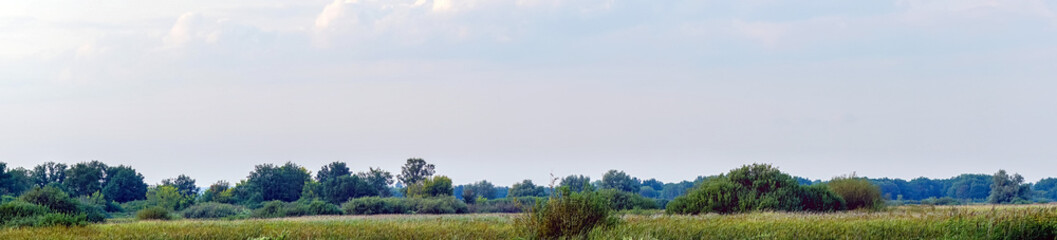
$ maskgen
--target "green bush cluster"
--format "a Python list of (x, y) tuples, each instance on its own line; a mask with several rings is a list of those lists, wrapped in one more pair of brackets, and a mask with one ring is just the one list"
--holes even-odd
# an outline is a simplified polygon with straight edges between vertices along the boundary
[(277, 200), (273, 201), (265, 202), (261, 208), (256, 209), (251, 212), (250, 216), (254, 218), (272, 218), (283, 217), (302, 216), (325, 215), (339, 215), (343, 213), (338, 206), (319, 200), (295, 202), (285, 202)]
[(682, 196), (676, 198), (667, 204), (666, 209), (667, 213), (688, 214), (695, 214), (712, 212), (719, 213), (730, 213), (756, 211), (832, 211), (845, 209), (844, 200), (825, 186), (809, 187), (802, 186), (792, 177), (766, 164), (753, 164), (733, 170), (726, 174), (711, 178)]
[(864, 178), (859, 178), (853, 175), (845, 177), (837, 177), (825, 184), (834, 192), (838, 194), (845, 200), (847, 209), (879, 209), (884, 207), (884, 202), (882, 198), (880, 188)]
[(103, 222), (108, 216), (102, 206), (84, 202), (69, 197), (65, 192), (53, 187), (35, 188), (26, 192), (16, 200), (10, 200), (0, 205), (0, 225), (7, 226), (65, 226), (84, 225), (91, 222)]
[(342, 205), (342, 209), (345, 214), (356, 215), (385, 214), (407, 214), (411, 213), (428, 214), (438, 214), (469, 213), (469, 208), (465, 203), (450, 196), (444, 197), (422, 198), (389, 198), (367, 197), (351, 199)]
[(531, 238), (538, 239), (557, 239), (579, 237), (585, 237), (592, 229), (602, 226), (609, 226), (614, 224), (618, 221), (612, 214), (606, 199), (601, 194), (588, 190), (579, 193), (571, 191), (567, 186), (559, 187), (558, 194), (553, 195), (546, 201), (538, 202), (524, 214), (515, 219), (515, 224)]
[(172, 219), (171, 212), (166, 208), (158, 206), (151, 207), (145, 208), (136, 212), (136, 218), (140, 220), (168, 220)]
[(190, 206), (181, 213), (184, 218), (195, 219), (207, 219), (230, 218), (234, 218), (243, 215), (248, 215), (250, 211), (243, 207), (235, 205), (215, 202), (206, 202)]
[(615, 210), (647, 209), (658, 209), (659, 207), (658, 203), (655, 199), (648, 198), (638, 194), (614, 189), (603, 189), (597, 191), (601, 198), (608, 202), (610, 209)]
[(481, 201), (477, 201), (473, 204), (468, 205), (469, 209), (469, 212), (476, 213), (518, 213), (523, 212), (524, 209), (534, 206), (538, 202), (544, 202), (548, 199), (545, 197), (520, 197), (516, 198), (508, 198), (490, 199)]

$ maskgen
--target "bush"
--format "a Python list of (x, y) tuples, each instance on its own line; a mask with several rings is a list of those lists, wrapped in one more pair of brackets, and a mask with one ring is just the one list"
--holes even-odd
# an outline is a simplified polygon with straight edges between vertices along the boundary
[(402, 214), (411, 213), (412, 208), (406, 199), (396, 198), (365, 197), (350, 199), (341, 206), (345, 214), (356, 215), (389, 214)]
[(234, 217), (243, 214), (248, 214), (248, 210), (240, 206), (228, 204), (212, 202), (206, 202), (190, 206), (181, 213), (184, 218), (197, 219), (201, 219), (210, 218), (210, 219)]
[(562, 238), (585, 237), (588, 232), (597, 227), (611, 225), (616, 222), (616, 218), (611, 215), (611, 210), (602, 196), (589, 190), (579, 193), (571, 192), (568, 187), (559, 187), (559, 194), (553, 195), (545, 202), (538, 202), (524, 214), (515, 219), (515, 224), (528, 234), (530, 238), (543, 239), (557, 239)]
[(318, 200), (314, 200), (310, 202), (306, 206), (308, 215), (341, 215), (342, 211), (337, 205), (329, 203), (324, 201)]
[(666, 209), (667, 213), (688, 214), (695, 214), (713, 212), (721, 214), (754, 211), (826, 211), (841, 210), (844, 206), (840, 197), (828, 188), (820, 187), (806, 187), (801, 185), (793, 178), (766, 164), (754, 164), (735, 169), (726, 174), (711, 178), (690, 190), (686, 195), (680, 196), (667, 203)]
[(38, 205), (21, 201), (12, 201), (0, 205), (0, 223), (5, 225), (20, 218), (27, 218), (46, 214), (50, 211), (48, 208)]
[[(523, 212), (524, 209), (535, 205), (536, 201), (543, 202), (547, 198), (529, 197), (519, 198), (515, 199), (511, 198), (489, 199), (489, 200), (478, 201), (473, 204), (468, 205), (468, 211), (474, 213), (518, 213)], [(541, 199), (543, 200), (536, 200)]]
[(156, 206), (147, 208), (141, 210), (136, 213), (136, 218), (140, 220), (171, 220), (170, 211), (166, 208)]
[(20, 198), (23, 201), (43, 206), (60, 213), (74, 213), (78, 211), (79, 201), (69, 197), (68, 194), (55, 187), (48, 186), (43, 188), (35, 188), (23, 194)]
[(927, 205), (962, 205), (961, 201), (955, 199), (950, 197), (945, 197), (939, 198), (932, 197), (925, 199), (921, 200), (920, 204)]
[(469, 213), (468, 207), (465, 203), (451, 196), (445, 197), (428, 198), (418, 199), (413, 199), (416, 203), (416, 213), (431, 214), (441, 214), (464, 213)]
[(847, 205), (847, 209), (858, 209), (862, 208), (871, 209), (879, 209), (884, 207), (884, 203), (881, 197), (881, 191), (879, 187), (871, 183), (866, 178), (858, 178), (853, 175), (845, 177), (837, 177), (825, 184), (844, 199)]
[(363, 215), (376, 214), (404, 214), (408, 213), (437, 214), (469, 213), (469, 207), (463, 202), (450, 196), (445, 197), (425, 198), (389, 198), (367, 197), (351, 199), (342, 205), (343, 211), (347, 214)]
[(104, 222), (109, 215), (102, 206), (90, 204), (80, 204), (78, 207), (78, 213), (84, 216), (84, 219), (89, 222)]
[(615, 189), (604, 189), (597, 192), (609, 205), (610, 209), (615, 210), (646, 209), (658, 209), (659, 207), (657, 201), (634, 193), (622, 191)]

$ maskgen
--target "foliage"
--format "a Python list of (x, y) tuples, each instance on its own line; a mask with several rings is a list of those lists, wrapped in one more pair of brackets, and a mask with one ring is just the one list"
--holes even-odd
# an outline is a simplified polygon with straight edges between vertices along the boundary
[(171, 186), (175, 187), (180, 194), (187, 196), (198, 196), (198, 188), (195, 183), (195, 180), (186, 175), (182, 174), (175, 178), (166, 179), (162, 180), (161, 185)]
[(107, 179), (101, 193), (109, 200), (121, 203), (146, 199), (146, 194), (148, 186), (144, 181), (144, 177), (129, 166), (120, 165), (120, 166), (107, 168)]
[(33, 182), (39, 187), (44, 187), (50, 184), (54, 183), (58, 184), (62, 184), (66, 177), (66, 171), (67, 165), (60, 163), (50, 162), (46, 162), (35, 167), (31, 173)]
[(351, 175), (351, 171), (344, 162), (332, 162), (332, 163), (322, 166), (320, 170), (316, 173), (316, 180), (319, 182), (325, 182), (336, 178), (342, 176), (347, 176)]
[(518, 213), (523, 212), (524, 209), (534, 206), (536, 202), (542, 202), (548, 199), (545, 197), (521, 197), (519, 198), (503, 198), (477, 201), (473, 204), (468, 205), (470, 212), (477, 213)]
[(321, 183), (321, 195), (324, 200), (328, 202), (337, 204), (346, 201), (351, 198), (378, 195), (377, 191), (359, 176), (353, 175), (344, 175), (328, 179)]
[(201, 200), (203, 202), (212, 202), (232, 204), (235, 203), (234, 194), (234, 190), (228, 182), (222, 180), (213, 184), (202, 193)]
[[(280, 167), (268, 164), (257, 165), (247, 178), (244, 185), (237, 187), (244, 187), (247, 192), (247, 198), (252, 198), (254, 194), (259, 194), (260, 200), (265, 201), (279, 200), (282, 201), (294, 201), (299, 199), (304, 183), (311, 179), (311, 175), (306, 169), (290, 162), (288, 162)], [(251, 201), (253, 199), (242, 199)]]
[(394, 183), (393, 177), (391, 173), (378, 168), (371, 167), (368, 172), (361, 172), (356, 175), (360, 177), (359, 178), (367, 182), (367, 184), (373, 188), (375, 192), (377, 192), (379, 196), (386, 197), (393, 195), (389, 190), (389, 186)]
[(229, 218), (241, 215), (248, 215), (250, 211), (243, 207), (235, 205), (215, 202), (204, 202), (202, 203), (196, 204), (189, 207), (182, 211), (182, 215), (184, 218), (197, 219), (208, 219)]
[(1037, 191), (1040, 197), (1052, 200), (1057, 200), (1057, 178), (1045, 178), (1035, 183), (1032, 187), (1033, 190)]
[(45, 214), (51, 211), (49, 208), (39, 205), (22, 201), (11, 201), (11, 202), (0, 204), (0, 225), (6, 225), (7, 223), (16, 219), (36, 216)]
[(496, 189), (494, 185), (486, 180), (483, 180), (478, 182), (464, 186), (462, 192), (461, 196), (463, 200), (467, 203), (474, 203), (478, 198), (489, 199), (495, 199), (496, 193)]
[(432, 176), (435, 172), (435, 165), (426, 163), (423, 159), (417, 158), (410, 158), (401, 169), (401, 174), (397, 176), (400, 182), (406, 185), (412, 185), (418, 182), (426, 179)]
[(837, 177), (826, 183), (831, 190), (841, 196), (845, 202), (847, 209), (858, 209), (862, 208), (869, 209), (878, 209), (884, 207), (884, 202), (881, 198), (881, 189), (864, 178), (859, 178), (854, 175), (843, 177)]
[(539, 186), (535, 185), (531, 180), (526, 179), (520, 183), (516, 183), (511, 186), (508, 193), (507, 197), (515, 197), (513, 198), (522, 197), (542, 197), (547, 196), (546, 188)]
[(450, 196), (443, 197), (417, 198), (390, 198), (368, 197), (351, 199), (342, 205), (342, 209), (345, 214), (361, 215), (382, 214), (405, 214), (409, 213), (430, 214), (441, 214), (468, 213), (469, 209), (466, 204)]
[(43, 206), (48, 208), (55, 212), (62, 213), (77, 213), (79, 203), (76, 199), (70, 198), (68, 194), (53, 186), (49, 186), (42, 188), (35, 188), (23, 194), (20, 198), (23, 201)]
[(713, 212), (718, 213), (730, 213), (756, 211), (832, 211), (842, 209), (843, 205), (839, 204), (840, 200), (836, 200), (832, 194), (824, 193), (829, 189), (823, 188), (809, 189), (799, 183), (793, 178), (766, 164), (753, 164), (732, 170), (727, 174), (712, 178), (691, 190), (686, 195), (678, 197), (667, 204), (666, 209), (667, 213), (694, 214)]
[(254, 218), (272, 218), (285, 217), (302, 216), (325, 215), (339, 215), (342, 213), (340, 208), (335, 205), (322, 201), (318, 200), (302, 202), (285, 202), (276, 200), (274, 201), (265, 202), (261, 208), (256, 209), (251, 212), (250, 216)]
[(616, 189), (621, 191), (630, 192), (638, 192), (641, 185), (641, 182), (637, 179), (631, 177), (622, 171), (610, 170), (603, 175), (600, 187), (603, 189)]
[(33, 182), (30, 176), (30, 172), (23, 168), (7, 169), (6, 163), (0, 162), (0, 195), (6, 195), (8, 194), (17, 195), (29, 189), (33, 186)]
[(585, 190), (594, 190), (592, 184), (591, 186), (591, 181), (590, 177), (585, 176), (581, 175), (569, 175), (560, 181), (559, 187), (565, 187), (569, 188), (572, 192), (581, 192)]
[(155, 206), (156, 207), (151, 207), (140, 210), (136, 213), (136, 218), (140, 220), (168, 220), (172, 219), (170, 210), (166, 208)]
[(190, 196), (182, 194), (177, 188), (171, 185), (159, 185), (161, 186), (154, 187), (148, 190), (147, 194), (147, 200), (150, 204), (167, 209), (171, 211), (177, 211), (185, 208), (195, 203), (194, 202), (195, 196)]
[(936, 198), (932, 197), (934, 198), (930, 198), (926, 199), (920, 201), (921, 204), (926, 205), (961, 205), (962, 203), (956, 199), (950, 197)]
[(607, 202), (610, 209), (615, 210), (646, 209), (655, 209), (660, 208), (655, 200), (633, 193), (621, 191), (614, 189), (603, 189), (596, 192), (603, 200)]
[(405, 191), (408, 198), (415, 198), (432, 197), (451, 196), (454, 192), (451, 179), (445, 176), (435, 176), (433, 177), (424, 179), (406, 187)]
[(573, 192), (568, 187), (560, 187), (558, 193), (553, 195), (545, 202), (537, 202), (535, 206), (522, 215), (515, 219), (515, 224), (531, 238), (546, 239), (553, 239), (579, 237), (585, 237), (592, 229), (602, 226), (610, 226), (616, 223), (617, 219), (611, 215), (611, 210), (604, 199), (599, 195), (591, 191)]
[(1026, 199), (1030, 199), (1030, 186), (1023, 184), (1024, 179), (1020, 174), (1008, 175), (1005, 170), (999, 170), (993, 177), (993, 183), (991, 186), (991, 193), (987, 201), (994, 204), (1009, 203), (1014, 203), (1018, 201), (1025, 201)]
[(101, 191), (103, 187), (104, 177), (108, 167), (104, 164), (98, 161), (92, 161), (90, 162), (84, 162), (75, 164), (66, 171), (66, 177), (63, 183), (71, 195), (76, 196), (80, 196), (89, 195), (95, 192)]

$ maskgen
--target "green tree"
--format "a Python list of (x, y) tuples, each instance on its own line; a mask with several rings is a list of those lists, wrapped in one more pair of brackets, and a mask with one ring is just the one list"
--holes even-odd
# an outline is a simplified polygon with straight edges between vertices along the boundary
[(667, 204), (667, 213), (694, 214), (713, 212), (718, 213), (730, 213), (756, 211), (831, 211), (843, 209), (839, 202), (837, 195), (827, 188), (818, 188), (810, 189), (800, 184), (792, 177), (767, 164), (751, 164), (732, 170), (726, 174), (710, 178), (691, 190), (685, 195), (677, 197)]
[(837, 177), (826, 183), (827, 186), (844, 200), (848, 209), (857, 209), (861, 208), (876, 209), (883, 207), (883, 201), (880, 188), (864, 178), (860, 178), (853, 175), (847, 176)]
[(144, 177), (129, 166), (120, 165), (116, 167), (111, 167), (107, 169), (107, 179), (105, 185), (102, 190), (104, 197), (108, 200), (115, 201), (121, 203), (138, 200), (146, 199), (147, 185), (144, 181)]
[(202, 202), (214, 202), (231, 204), (235, 203), (233, 194), (234, 190), (229, 182), (221, 180), (213, 184), (203, 192), (201, 199), (202, 199)]
[(601, 189), (616, 189), (621, 191), (630, 192), (638, 192), (641, 184), (637, 179), (631, 177), (622, 171), (615, 170), (611, 170), (603, 175), (601, 185)]
[(478, 197), (486, 199), (495, 199), (496, 194), (496, 190), (494, 185), (486, 180), (483, 180), (478, 182), (471, 184), (463, 186), (463, 190), (462, 195), (463, 200), (468, 203), (474, 203)]
[(1038, 191), (1041, 197), (1046, 198), (1052, 200), (1057, 200), (1057, 178), (1046, 178), (1039, 181), (1032, 186), (1034, 190)]
[(18, 195), (32, 188), (33, 184), (29, 171), (23, 168), (8, 169), (6, 163), (0, 162), (0, 195), (5, 195), (9, 194), (14, 195)]
[(334, 162), (323, 166), (320, 171), (317, 172), (316, 176), (316, 180), (321, 183), (330, 180), (334, 179), (341, 176), (348, 176), (352, 173), (344, 162)]
[(246, 182), (247, 199), (242, 200), (248, 200), (252, 199), (253, 192), (259, 194), (262, 201), (280, 200), (289, 202), (298, 200), (304, 184), (311, 179), (311, 174), (305, 169), (291, 162), (288, 162), (281, 166), (277, 166), (270, 164), (257, 165), (254, 171), (247, 177)]
[(162, 180), (161, 185), (167, 185), (175, 187), (180, 193), (186, 196), (198, 196), (198, 188), (195, 183), (195, 180), (186, 175), (182, 174), (175, 178), (166, 179)]
[(381, 169), (369, 168), (369, 172), (361, 172), (357, 174), (360, 178), (368, 183), (374, 190), (379, 195), (383, 197), (388, 197), (392, 195), (389, 190), (389, 186), (394, 183), (393, 177), (391, 173), (387, 171)]
[(420, 181), (430, 177), (435, 173), (435, 165), (426, 163), (423, 159), (417, 158), (411, 158), (407, 160), (404, 166), (402, 166), (402, 173), (398, 177), (401, 183), (409, 186)]
[(412, 198), (434, 197), (447, 196), (451, 196), (454, 192), (451, 179), (445, 176), (434, 176), (434, 177), (421, 180), (414, 184), (407, 186), (406, 190), (407, 192), (407, 197)]
[(520, 183), (516, 183), (511, 186), (509, 190), (508, 197), (543, 197), (547, 196), (546, 188), (539, 186), (535, 185), (531, 180), (526, 179)]
[(593, 186), (591, 185), (591, 181), (590, 177), (585, 176), (581, 175), (569, 175), (560, 181), (559, 187), (567, 187), (573, 192), (581, 192), (585, 190), (592, 190)]
[(34, 167), (31, 175), (34, 182), (38, 187), (44, 187), (49, 185), (53, 183), (62, 184), (66, 177), (66, 173), (67, 165), (60, 163), (51, 162), (47, 162)]
[(71, 195), (76, 196), (86, 196), (99, 191), (103, 188), (105, 175), (108, 167), (104, 164), (98, 161), (92, 161), (90, 162), (84, 162), (75, 164), (66, 171), (66, 177), (63, 183)]
[(326, 201), (335, 204), (339, 204), (344, 202), (351, 198), (355, 198), (376, 195), (378, 194), (375, 188), (371, 186), (365, 181), (358, 176), (354, 175), (344, 175), (328, 180), (325, 182), (321, 183), (321, 197)]
[(185, 208), (193, 204), (194, 197), (188, 196), (180, 192), (175, 186), (169, 185), (161, 185), (149, 189), (147, 193), (147, 201), (156, 206), (175, 211)]
[(1005, 170), (1000, 170), (993, 175), (993, 182), (991, 188), (991, 193), (988, 198), (988, 202), (993, 204), (1012, 203), (1019, 201), (1025, 201), (1029, 198), (1031, 193), (1030, 186), (1023, 184), (1024, 180), (1020, 174), (1008, 175)]

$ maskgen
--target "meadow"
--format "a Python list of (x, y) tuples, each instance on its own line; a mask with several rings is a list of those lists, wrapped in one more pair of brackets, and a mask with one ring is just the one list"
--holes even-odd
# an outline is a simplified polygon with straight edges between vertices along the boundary
[[(621, 212), (619, 222), (612, 226), (596, 228), (587, 235), (587, 239), (1054, 239), (1057, 232), (1057, 205), (1047, 204), (1030, 205), (910, 206), (891, 207), (881, 211), (850, 211), (831, 213), (777, 212), (758, 212), (738, 214), (668, 215), (655, 211)], [(528, 239), (528, 234), (515, 225), (516, 214), (452, 214), (444, 215), (321, 216), (269, 219), (140, 221), (119, 218), (109, 219), (107, 223), (68, 227), (35, 227), (7, 228), (0, 231), (0, 239)]]

